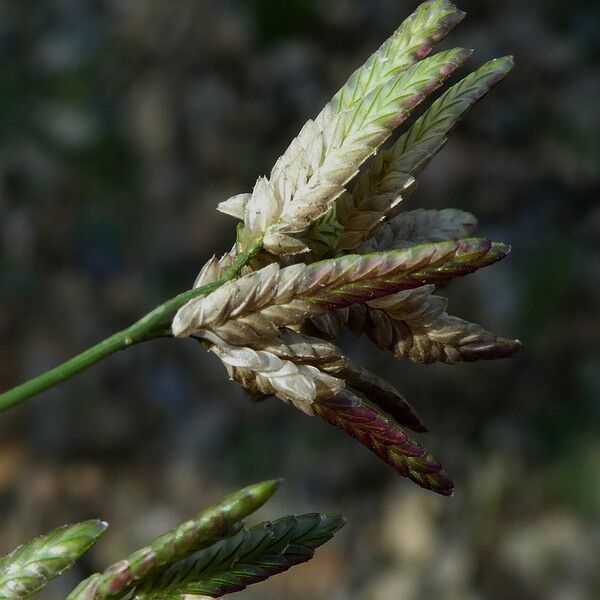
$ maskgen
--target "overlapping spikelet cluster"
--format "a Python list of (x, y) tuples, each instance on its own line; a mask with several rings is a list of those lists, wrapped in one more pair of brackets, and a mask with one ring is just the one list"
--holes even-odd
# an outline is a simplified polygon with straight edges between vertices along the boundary
[(200, 337), (223, 362), (231, 376), (253, 393), (276, 396), (310, 414), (317, 414), (354, 437), (419, 485), (449, 495), (453, 485), (441, 465), (399, 427), (425, 431), (414, 410), (394, 387), (349, 360), (333, 343), (342, 328), (348, 327), (357, 335), (364, 334), (381, 349), (420, 363), (470, 361), (511, 356), (520, 346), (518, 341), (498, 337), (483, 328), (446, 313), (446, 300), (434, 293), (435, 285), (497, 262), (509, 253), (509, 246), (474, 237), (476, 217), (458, 209), (401, 211), (404, 199), (416, 189), (416, 178), (446, 142), (448, 134), (474, 103), (507, 74), (513, 64), (510, 56), (490, 61), (447, 90), (396, 141), (383, 150), (379, 148), (472, 53), (460, 47), (430, 55), (434, 47), (465, 15), (447, 0), (431, 0), (421, 5), (345, 84), (314, 120), (309, 120), (266, 177), (259, 178), (251, 193), (238, 195), (220, 204), (218, 209), (241, 220), (235, 247), (221, 259), (212, 258), (201, 271), (195, 286), (216, 281), (239, 254), (258, 244), (262, 248), (241, 277), (202, 297), (195, 298), (178, 311), (171, 326), (174, 335)]
[[(313, 513), (284, 517), (245, 528), (245, 519), (261, 507), (276, 491), (280, 481), (270, 480), (251, 485), (233, 494), (162, 535), (101, 572), (92, 574), (67, 595), (66, 600), (173, 600), (215, 598), (245, 589), (249, 585), (262, 581), (311, 559), (316, 549), (326, 543), (345, 524), (341, 515)], [(96, 519), (61, 527), (26, 543), (0, 559), (0, 600), (25, 600), (46, 587), (49, 582), (71, 567), (98, 539), (106, 530), (107, 524)]]

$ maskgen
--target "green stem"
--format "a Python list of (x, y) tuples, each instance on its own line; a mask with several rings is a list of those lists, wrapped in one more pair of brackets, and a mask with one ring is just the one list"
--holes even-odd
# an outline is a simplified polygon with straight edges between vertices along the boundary
[(112, 335), (104, 340), (58, 366), (0, 395), (0, 411), (6, 410), (72, 377), (116, 352), (134, 344), (160, 337), (164, 337), (170, 335), (170, 324), (177, 310), (190, 300), (201, 295), (206, 295), (237, 276), (241, 270), (260, 249), (260, 243), (255, 243), (249, 251), (238, 255), (231, 266), (218, 281), (182, 293), (160, 305), (129, 327)]

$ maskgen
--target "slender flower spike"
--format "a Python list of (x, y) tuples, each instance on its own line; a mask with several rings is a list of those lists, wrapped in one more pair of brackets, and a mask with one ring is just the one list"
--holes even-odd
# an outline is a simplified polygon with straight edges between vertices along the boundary
[(409, 478), (422, 487), (443, 495), (452, 495), (453, 483), (439, 462), (421, 446), (410, 438), (395, 422), (369, 403), (350, 391), (345, 390), (330, 400), (315, 403), (315, 412), (331, 424), (338, 427), (370, 449), (383, 460), (395, 468), (398, 473)]
[[(306, 160), (307, 149), (334, 118), (355, 106), (384, 82), (403, 72), (430, 54), (435, 45), (445, 37), (464, 17), (465, 13), (446, 0), (425, 1), (409, 16), (386, 42), (358, 69), (354, 73), (313, 121), (309, 121), (276, 163), (271, 174), (271, 179), (276, 179), (287, 170), (298, 168), (298, 164)], [(242, 220), (246, 203), (250, 200), (250, 194), (240, 194), (219, 205), (219, 210)]]
[(414, 191), (416, 178), (446, 143), (447, 137), (455, 126), (486, 93), (506, 76), (513, 66), (513, 57), (506, 57), (488, 62), (452, 87), (436, 101), (392, 147), (379, 153), (370, 166), (361, 173), (350, 193), (343, 195), (338, 202), (337, 215), (343, 231), (334, 243), (336, 250), (352, 250), (371, 237), (383, 221), (395, 215), (398, 211), (401, 200)]
[[(445, 142), (446, 137), (473, 106), (509, 73), (515, 63), (510, 55), (488, 62), (456, 84), (448, 89), (414, 124), (389, 150), (383, 153), (373, 167), (382, 166), (384, 170), (383, 178), (391, 170), (413, 174), (419, 174)], [(375, 177), (369, 175), (370, 170), (365, 172), (364, 179), (382, 179), (382, 172)]]
[(310, 365), (299, 364), (279, 358), (275, 353), (263, 350), (257, 350), (247, 347), (232, 346), (209, 334), (208, 338), (219, 342), (211, 348), (228, 368), (231, 376), (243, 383), (251, 376), (250, 389), (266, 395), (274, 394), (284, 401), (292, 404), (307, 414), (313, 414), (312, 405), (316, 398), (332, 396), (344, 387), (343, 381), (329, 375)]
[(343, 518), (337, 515), (305, 514), (307, 515), (284, 517), (275, 521), (262, 523), (241, 532), (236, 536), (174, 564), (154, 579), (147, 580), (135, 593), (136, 600), (171, 600), (199, 595), (206, 595), (214, 598), (242, 590), (248, 585), (262, 581), (276, 574), (284, 572), (294, 565), (309, 561), (313, 556), (315, 549), (327, 542), (344, 524)]
[[(368, 399), (388, 413), (398, 422), (422, 433), (426, 429), (413, 408), (399, 392), (391, 385), (366, 369), (356, 364), (344, 355), (340, 349), (325, 340), (308, 336), (286, 328), (278, 338), (260, 341), (252, 346), (269, 352), (281, 358), (302, 366), (308, 365), (335, 376), (336, 381), (348, 385), (364, 394)], [(329, 393), (323, 393), (317, 399), (330, 399), (346, 385), (334, 389), (330, 388)]]
[(307, 318), (338, 308), (388, 295), (398, 291), (418, 287), (427, 283), (444, 281), (473, 272), (479, 268), (502, 259), (509, 251), (508, 246), (475, 238), (462, 240), (420, 245), (401, 250), (365, 255), (349, 255), (309, 265), (302, 264), (281, 268), (275, 263), (221, 287), (211, 294), (192, 300), (178, 311), (171, 327), (175, 336), (200, 335), (207, 330), (231, 344), (243, 345), (252, 340), (276, 336), (280, 327), (302, 324)]
[(316, 123), (324, 123), (328, 115), (335, 114), (347, 109), (361, 99), (365, 97), (376, 87), (378, 82), (385, 81), (404, 71), (430, 54), (435, 44), (442, 40), (465, 16), (465, 12), (458, 10), (449, 0), (435, 0), (422, 3), (362, 66), (353, 73), (349, 79), (326, 106), (316, 119)]
[(235, 535), (242, 525), (241, 521), (262, 506), (278, 488), (278, 481), (271, 480), (249, 486), (227, 497), (215, 506), (204, 510), (193, 519), (183, 523), (171, 531), (157, 538), (147, 546), (138, 550), (127, 558), (112, 565), (102, 573), (95, 574), (83, 582), (68, 596), (67, 600), (106, 600), (120, 598), (141, 581), (151, 577), (164, 570), (165, 566), (175, 562), (202, 548), (207, 547), (222, 539)]
[(444, 362), (452, 364), (462, 361), (488, 360), (492, 359), (510, 357), (521, 348), (521, 343), (517, 340), (506, 339), (493, 334), (478, 325), (450, 315), (446, 311), (447, 300), (433, 294), (433, 285), (415, 289), (371, 301), (362, 306), (360, 311), (351, 309), (348, 318), (348, 325), (356, 335), (366, 334), (380, 349), (392, 352), (396, 357), (405, 357), (420, 363)]
[(90, 520), (73, 525), (60, 527), (47, 534), (34, 539), (19, 547), (9, 554), (0, 559), (0, 600), (15, 600), (27, 598), (42, 588), (51, 580), (72, 566), (75, 561), (91, 547), (107, 528), (107, 524), (97, 520)]

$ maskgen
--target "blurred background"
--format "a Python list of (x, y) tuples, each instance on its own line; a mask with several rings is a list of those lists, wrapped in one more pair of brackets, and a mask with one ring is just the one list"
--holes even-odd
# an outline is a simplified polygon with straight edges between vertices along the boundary
[[(419, 366), (378, 353), (366, 340), (343, 339), (343, 345), (354, 356), (391, 380), (417, 406), (431, 431), (420, 439), (445, 465), (457, 484), (454, 498), (437, 497), (400, 478), (364, 448), (317, 418), (311, 419), (275, 400), (252, 404), (217, 361), (191, 341), (156, 341), (133, 348), (0, 417), (0, 552), (63, 523), (98, 516), (110, 522), (110, 530), (78, 566), (49, 587), (44, 598), (61, 599), (74, 584), (236, 488), (265, 478), (284, 477), (287, 482), (257, 518), (318, 510), (343, 512), (348, 525), (312, 562), (235, 596), (240, 599), (387, 600), (589, 600), (600, 597), (600, 311), (600, 172), (600, 6), (592, 0), (465, 0), (459, 4), (470, 14), (446, 44), (477, 48), (470, 69), (495, 56), (514, 53), (518, 62), (512, 75), (475, 109), (427, 171), (406, 207), (460, 207), (478, 214), (481, 234), (513, 244), (510, 258), (448, 288), (451, 312), (523, 341), (526, 348), (513, 360), (474, 364)], [(266, 173), (297, 131), (418, 4), (399, 0), (6, 0), (0, 2), (0, 389), (6, 389), (52, 366), (132, 322), (161, 301), (190, 286), (204, 261), (230, 248), (235, 223), (214, 208), (231, 194), (250, 190), (257, 176)]]

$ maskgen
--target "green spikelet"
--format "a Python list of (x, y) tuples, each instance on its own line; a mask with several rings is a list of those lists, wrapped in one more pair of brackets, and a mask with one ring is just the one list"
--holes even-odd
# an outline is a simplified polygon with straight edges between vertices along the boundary
[(464, 18), (465, 13), (446, 0), (433, 0), (422, 4), (407, 18), (390, 38), (358, 69), (353, 73), (343, 87), (335, 94), (329, 105), (335, 113), (346, 109), (359, 99), (371, 92), (377, 84), (408, 68), (429, 54), (433, 48), (448, 32)]
[[(353, 250), (373, 235), (383, 219), (388, 219), (398, 212), (402, 200), (416, 189), (415, 179), (445, 144), (450, 133), (457, 124), (482, 97), (508, 74), (513, 65), (513, 58), (508, 56), (488, 62), (447, 90), (414, 124), (391, 148), (382, 151), (359, 177), (350, 194), (343, 197), (338, 201), (338, 220), (344, 228), (334, 246), (338, 250)], [(322, 246), (319, 251), (324, 254)]]
[(136, 591), (135, 600), (176, 600), (188, 595), (204, 595), (216, 597), (242, 590), (248, 585), (262, 581), (291, 567), (311, 559), (316, 548), (327, 542), (344, 524), (343, 517), (336, 515), (323, 515), (314, 513), (298, 516), (286, 516), (275, 521), (262, 523), (243, 531), (236, 536), (213, 546), (171, 566), (156, 579), (146, 582)]
[(472, 107), (479, 100), (495, 85), (501, 81), (513, 67), (514, 62), (511, 56), (491, 60), (450, 88), (437, 100), (430, 107), (398, 141), (388, 153), (395, 169), (415, 175), (421, 172), (444, 142), (445, 138)]
[(0, 600), (14, 600), (27, 598), (42, 588), (51, 580), (72, 566), (75, 561), (91, 547), (107, 528), (107, 524), (98, 520), (90, 520), (73, 525), (60, 527), (47, 534), (34, 539), (19, 547), (9, 554), (0, 559)]
[(249, 486), (227, 497), (217, 505), (201, 512), (194, 518), (180, 525), (173, 530), (157, 538), (147, 546), (136, 551), (127, 558), (112, 565), (101, 574), (95, 574), (83, 582), (68, 596), (68, 600), (102, 600), (119, 598), (143, 579), (150, 577), (167, 565), (179, 560), (197, 550), (211, 545), (217, 541), (235, 534), (241, 526), (240, 521), (263, 505), (277, 489), (279, 481), (271, 480)]

